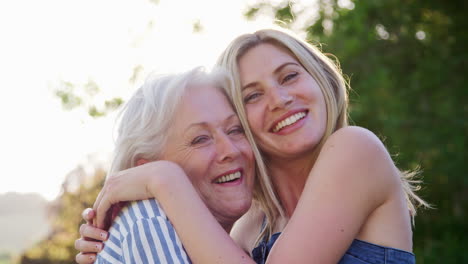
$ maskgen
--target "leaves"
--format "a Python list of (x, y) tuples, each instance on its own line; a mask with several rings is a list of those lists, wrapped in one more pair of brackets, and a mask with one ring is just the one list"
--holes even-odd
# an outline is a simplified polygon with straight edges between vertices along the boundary
[[(420, 212), (416, 219), (416, 228), (414, 232), (414, 249), (419, 263), (439, 263), (442, 258), (444, 263), (468, 263), (468, 257), (462, 253), (468, 244), (468, 238), (462, 234), (468, 233), (468, 227), (465, 223), (468, 211), (468, 181), (466, 163), (468, 124), (468, 94), (466, 90), (468, 79), (464, 77), (468, 56), (465, 45), (468, 41), (466, 30), (468, 23), (461, 8), (464, 4), (459, 1), (452, 2), (400, 0), (374, 1), (353, 1), (352, 5), (338, 5), (341, 1), (319, 0), (318, 19), (314, 24), (306, 23), (297, 27), (304, 29), (310, 42), (323, 43), (322, 50), (336, 55), (342, 66), (344, 73), (350, 76), (352, 89), (350, 96), (350, 116), (355, 124), (366, 127), (386, 138), (385, 143), (393, 155), (398, 154), (397, 165), (403, 169), (411, 169), (420, 165), (425, 184), (419, 194), (438, 209)], [(286, 24), (305, 20), (298, 11), (293, 17), (296, 21), (291, 22), (287, 17)], [(291, 10), (296, 10), (297, 3), (291, 2)], [(277, 12), (282, 9), (271, 5)]]
[[(74, 258), (77, 253), (74, 247), (75, 240), (79, 237), (78, 230), (83, 221), (81, 217), (81, 213), (84, 209), (92, 206), (103, 184), (105, 177), (105, 171), (97, 167), (92, 175), (87, 175), (82, 167), (78, 167), (67, 176), (62, 188), (62, 193), (49, 207), (49, 213), (51, 216), (52, 231), (46, 239), (28, 250), (21, 256), (20, 263), (25, 264), (71, 263), (74, 262)], [(78, 181), (78, 186), (75, 185)]]
[[(396, 0), (376, 1), (318, 0), (318, 14), (309, 19), (310, 14), (304, 11), (311, 7), (299, 5), (300, 1), (290, 1), (272, 4), (265, 0), (254, 4), (243, 14), (252, 21), (260, 14), (270, 14), (272, 18), (281, 21), (280, 26), (304, 30), (309, 41), (315, 44), (323, 43), (322, 49), (337, 56), (345, 73), (350, 77), (352, 89), (350, 93), (350, 116), (354, 123), (365, 127), (386, 138), (385, 143), (401, 169), (412, 169), (420, 165), (425, 184), (419, 194), (438, 209), (420, 212), (416, 218), (416, 227), (414, 231), (414, 251), (420, 263), (468, 263), (468, 257), (464, 252), (468, 244), (466, 219), (468, 212), (468, 181), (466, 165), (467, 156), (468, 114), (468, 80), (466, 74), (468, 55), (466, 50), (468, 21), (465, 17), (465, 3), (461, 1), (430, 1)], [(81, 222), (80, 212), (93, 203), (104, 177), (102, 172), (96, 172), (95, 183), (83, 184), (76, 190), (65, 184), (63, 193), (53, 206), (54, 231), (47, 240), (26, 252), (22, 258), (22, 263), (71, 263), (75, 254), (72, 243), (78, 236), (78, 227)], [(67, 81), (61, 81), (55, 94), (66, 111), (82, 107), (93, 117), (102, 116), (123, 104), (122, 98), (106, 98), (102, 104), (90, 103), (100, 90), (98, 83), (91, 80), (79, 87)], [(142, 71), (142, 66), (136, 66), (130, 81), (133, 85)], [(196, 33), (203, 29), (200, 22), (195, 21), (193, 29)], [(290, 25), (304, 23), (294, 27)]]

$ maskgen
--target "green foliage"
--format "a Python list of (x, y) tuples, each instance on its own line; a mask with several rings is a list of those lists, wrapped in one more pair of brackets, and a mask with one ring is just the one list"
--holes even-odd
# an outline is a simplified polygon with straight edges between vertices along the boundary
[(204, 27), (203, 26), (200, 20), (195, 20), (197, 21), (193, 22), (192, 28), (192, 32), (195, 33), (200, 33), (202, 32)]
[[(94, 81), (90, 79), (84, 85), (76, 87), (77, 86), (70, 82), (62, 80), (55, 91), (55, 95), (60, 99), (63, 109), (69, 111), (76, 109), (80, 107), (87, 109), (88, 115), (94, 118), (102, 117), (115, 110), (124, 102), (122, 98), (118, 97), (115, 97), (105, 101), (103, 106), (98, 106), (94, 99), (101, 91), (98, 84)], [(142, 70), (141, 64), (134, 68), (133, 74), (129, 80), (130, 82), (134, 83)]]
[[(419, 1), (411, 0), (357, 1), (345, 7), (341, 6), (335, 0), (319, 0), (319, 19), (300, 26), (306, 31), (308, 40), (314, 43), (323, 43), (322, 49), (337, 56), (345, 73), (349, 76), (352, 88), (350, 95), (350, 116), (353, 123), (366, 127), (381, 136), (401, 169), (413, 169), (420, 165), (425, 184), (419, 194), (437, 209), (418, 212), (414, 234), (414, 249), (418, 263), (468, 263), (468, 256), (463, 252), (468, 246), (468, 227), (465, 220), (468, 216), (468, 181), (466, 165), (466, 156), (468, 128), (467, 115), (468, 109), (466, 88), (468, 84), (465, 71), (468, 58), (465, 45), (468, 41), (468, 24), (461, 1)], [(21, 258), (21, 263), (71, 263), (76, 253), (73, 247), (81, 220), (80, 214), (83, 209), (92, 205), (102, 183), (104, 172), (96, 172), (96, 180), (73, 191), (66, 188), (51, 210), (54, 219), (53, 230), (49, 238), (27, 251)], [(252, 19), (264, 9), (273, 10), (272, 18), (284, 21), (280, 25), (290, 27), (304, 11), (295, 8), (295, 2), (287, 1), (275, 6), (269, 5), (267, 1), (263, 1), (244, 13), (247, 18)], [(66, 110), (82, 106), (82, 98), (71, 83), (63, 82), (56, 94)], [(122, 104), (122, 99), (116, 98), (105, 103), (104, 108), (88, 106), (90, 115), (98, 117)], [(90, 96), (99, 91), (98, 85), (89, 81), (84, 90)], [(135, 80), (142, 69), (138, 65), (130, 81)], [(198, 31), (198, 26), (194, 24), (194, 30)]]
[[(339, 7), (335, 1), (321, 1), (320, 18), (316, 23), (303, 25), (309, 41), (323, 44), (322, 50), (336, 55), (342, 66), (343, 72), (349, 76), (352, 88), (350, 95), (351, 107), (350, 116), (355, 124), (369, 128), (382, 137), (400, 168), (413, 169), (419, 165), (423, 171), (424, 185), (420, 195), (435, 206), (435, 210), (421, 211), (417, 218), (414, 233), (414, 249), (419, 263), (468, 263), (468, 256), (462, 252), (468, 247), (468, 226), (465, 220), (468, 216), (468, 183), (466, 161), (468, 127), (467, 116), (468, 108), (466, 66), (468, 59), (466, 48), (468, 41), (467, 25), (462, 2), (454, 1), (446, 2), (434, 1), (387, 0), (383, 1), (355, 1), (353, 10)], [(323, 7), (325, 2), (333, 6), (332, 12)], [(331, 22), (332, 31), (324, 27)]]
[(287, 2), (285, 6), (280, 8), (276, 10), (275, 17), (277, 20), (287, 24), (289, 24), (294, 20), (294, 16), (293, 12), (291, 8), (292, 3), (291, 2)]
[[(85, 177), (85, 172), (79, 168), (68, 176), (62, 188), (62, 194), (53, 203), (50, 207), (50, 211), (52, 222), (52, 231), (47, 238), (25, 252), (20, 259), (20, 264), (45, 264), (54, 263), (58, 264), (67, 263), (74, 263), (75, 256), (78, 252), (74, 248), (74, 242), (79, 236), (78, 232), (79, 226), (83, 223), (81, 213), (84, 209), (92, 206), (102, 186), (105, 177), (105, 173), (102, 169), (97, 169), (92, 177)], [(77, 181), (79, 186), (75, 186)]]
[(60, 98), (62, 105), (62, 107), (66, 110), (70, 110), (75, 108), (81, 105), (82, 104), (82, 100), (74, 91), (74, 86), (72, 83), (63, 81), (61, 83), (61, 88), (55, 91), (55, 95)]
[(2, 253), (4, 252), (0, 253), (0, 264), (9, 264), (13, 263), (12, 258), (12, 256), (8, 253)]
[(247, 9), (249, 10), (245, 12), (244, 15), (248, 20), (252, 20), (257, 14), (260, 9), (259, 7), (253, 7), (249, 9)]

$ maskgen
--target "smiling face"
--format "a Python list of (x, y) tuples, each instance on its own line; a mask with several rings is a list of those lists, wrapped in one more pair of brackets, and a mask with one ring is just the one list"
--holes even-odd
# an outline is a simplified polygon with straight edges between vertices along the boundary
[(170, 129), (170, 133), (162, 158), (178, 163), (184, 170), (202, 199), (218, 221), (223, 225), (231, 225), (251, 207), (252, 194), (255, 171), (254, 157), (250, 146), (244, 134), (243, 129), (235, 113), (224, 95), (217, 88), (207, 85), (197, 85), (193, 87), (189, 87), (181, 101), (174, 118), (174, 122)]
[(285, 49), (269, 43), (262, 43), (248, 50), (244, 55), (239, 58), (239, 71), (243, 98), (249, 124), (260, 148), (269, 159), (292, 159), (311, 154), (325, 133), (327, 113), (324, 97), (316, 81), (289, 52)]

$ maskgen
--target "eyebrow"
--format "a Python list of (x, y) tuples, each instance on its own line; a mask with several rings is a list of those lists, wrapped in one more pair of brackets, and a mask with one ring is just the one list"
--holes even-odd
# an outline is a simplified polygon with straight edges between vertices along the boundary
[[(199, 122), (197, 123), (193, 123), (188, 126), (185, 130), (185, 133), (194, 127), (200, 126), (204, 127), (208, 126), (208, 123), (206, 122)], [(237, 118), (237, 114), (234, 113), (230, 115), (221, 122), (225, 123), (228, 122), (235, 118)]]
[[(299, 66), (299, 64), (295, 62), (287, 62), (282, 64), (273, 71), (273, 74), (277, 74), (284, 68), (289, 65), (292, 65)], [(251, 82), (241, 88), (242, 91), (248, 88), (250, 88), (255, 86), (259, 83), (257, 82)]]

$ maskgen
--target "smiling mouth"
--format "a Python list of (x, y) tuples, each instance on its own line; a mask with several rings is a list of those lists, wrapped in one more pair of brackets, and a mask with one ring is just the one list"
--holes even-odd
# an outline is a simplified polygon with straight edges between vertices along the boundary
[(237, 180), (241, 178), (241, 172), (239, 171), (225, 175), (222, 176), (215, 180), (215, 183), (222, 184), (220, 183), (232, 182)]
[(298, 121), (304, 118), (307, 114), (307, 112), (305, 111), (303, 112), (299, 112), (277, 123), (276, 125), (272, 130), (273, 133), (275, 133), (281, 130), (286, 127), (290, 126), (294, 124)]

